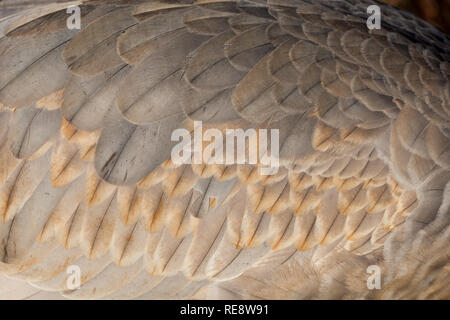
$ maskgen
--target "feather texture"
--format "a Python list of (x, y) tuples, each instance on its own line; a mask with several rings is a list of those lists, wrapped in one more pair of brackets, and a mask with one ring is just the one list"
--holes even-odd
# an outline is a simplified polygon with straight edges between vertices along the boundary
[[(368, 0), (311, 1), (307, 0), (89, 1), (37, 5), (0, 23), (0, 274), (31, 283), (41, 291), (58, 291), (70, 299), (187, 298), (330, 298), (449, 298), (444, 286), (448, 277), (450, 132), (449, 37), (417, 19), (382, 3), (383, 29), (368, 31), (366, 25)], [(243, 144), (245, 152), (250, 154), (252, 138), (258, 143), (258, 161), (278, 152), (277, 172), (265, 176), (262, 163), (205, 163), (220, 153), (240, 152), (238, 142), (228, 149), (231, 128), (252, 135)], [(176, 142), (171, 135), (179, 128), (184, 143), (203, 147), (201, 163), (177, 163), (170, 157)], [(375, 292), (366, 289), (367, 267), (376, 264), (383, 270), (383, 289)], [(65, 7), (71, 4), (81, 5), (82, 30), (67, 30)], [(67, 288), (67, 267), (77, 264), (82, 272), (80, 289)], [(253, 135), (251, 129), (278, 133), (279, 141), (269, 140), (265, 151), (262, 135)], [(202, 140), (207, 129), (216, 132), (214, 144)], [(201, 120), (203, 128), (200, 136), (197, 130)]]

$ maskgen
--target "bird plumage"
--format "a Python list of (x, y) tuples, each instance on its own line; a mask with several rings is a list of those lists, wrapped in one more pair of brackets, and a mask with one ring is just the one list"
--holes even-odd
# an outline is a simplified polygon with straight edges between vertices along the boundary
[[(97, 0), (43, 4), (0, 20), (0, 125), (0, 274), (23, 280), (44, 291), (57, 291), (70, 298), (272, 298), (448, 298), (450, 221), (450, 81), (450, 37), (408, 13), (374, 1), (339, 0), (329, 1), (292, 0), (106, 1)], [(280, 139), (280, 168), (274, 176), (262, 175), (257, 165), (176, 164), (170, 160), (172, 130), (182, 127), (193, 133), (194, 121), (202, 121), (205, 128), (279, 129)], [(65, 8), (70, 4), (81, 5), (82, 30), (67, 30)], [(372, 291), (366, 288), (367, 266), (379, 265), (383, 276), (383, 289)], [(375, 3), (382, 7), (382, 30), (367, 30), (367, 7)], [(77, 265), (82, 270), (81, 288), (70, 291), (66, 286), (68, 266)]]

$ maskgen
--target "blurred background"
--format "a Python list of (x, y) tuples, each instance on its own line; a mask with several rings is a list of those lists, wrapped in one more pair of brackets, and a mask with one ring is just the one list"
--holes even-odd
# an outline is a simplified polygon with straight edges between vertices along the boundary
[(408, 10), (414, 13), (419, 16), (423, 19), (428, 21), (450, 34), (450, 0), (382, 0), (382, 1)]

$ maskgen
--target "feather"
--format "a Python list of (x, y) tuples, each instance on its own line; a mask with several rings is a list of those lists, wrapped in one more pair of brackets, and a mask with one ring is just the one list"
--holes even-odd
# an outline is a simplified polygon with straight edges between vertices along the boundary
[(367, 236), (367, 235), (372, 233), (375, 228), (380, 222), (383, 216), (383, 212), (375, 214), (368, 214), (364, 209), (356, 212), (348, 216), (345, 222), (344, 232), (347, 240), (357, 240)]
[(312, 139), (312, 144), (313, 148), (322, 151), (327, 151), (333, 144), (333, 139), (335, 135), (336, 131), (333, 127), (329, 126), (323, 122), (319, 120), (314, 128)]
[(202, 8), (221, 12), (225, 12), (236, 13), (240, 12), (238, 8), (238, 4), (233, 0), (198, 0), (197, 2), (196, 0), (196, 5)]
[(405, 168), (404, 164), (409, 162), (411, 155), (410, 153), (406, 151), (400, 142), (397, 134), (393, 131), (391, 131), (390, 142), (390, 146), (391, 160), (393, 168), (395, 168), (394, 173), (395, 178), (401, 182), (408, 185), (410, 178), (406, 168)]
[(410, 107), (403, 108), (395, 122), (394, 126), (401, 142), (408, 151), (413, 153), (419, 156), (428, 158), (428, 151), (426, 145), (425, 137), (429, 123), (419, 112)]
[(306, 40), (308, 39), (304, 33), (302, 28), (302, 24), (304, 20), (294, 13), (290, 12), (289, 10), (283, 11), (271, 11), (277, 16), (277, 20), (281, 28), (289, 34), (295, 37), (301, 39)]
[(9, 132), (11, 136), (10, 141), (11, 139), (10, 149), (14, 156), (20, 159), (27, 158), (40, 148), (43, 144), (53, 137), (55, 133), (59, 128), (61, 121), (61, 115), (59, 110), (51, 111), (33, 108), (25, 108), (19, 110), (15, 113), (11, 124), (11, 128)]
[(275, 84), (267, 69), (267, 64), (270, 60), (270, 55), (267, 55), (261, 59), (236, 87), (232, 97), (232, 102), (236, 109), (243, 118), (251, 122), (261, 123), (271, 117), (275, 117), (270, 96), (270, 90)]
[(351, 190), (342, 192), (339, 194), (338, 201), (338, 208), (339, 212), (343, 215), (349, 215), (367, 206), (368, 203), (367, 198), (367, 193), (363, 186), (364, 185), (360, 185), (355, 188)]
[(83, 155), (81, 151), (77, 146), (66, 141), (63, 138), (58, 145), (53, 149), (53, 152), (50, 165), (51, 165), (50, 169), (52, 185), (56, 188), (64, 187), (65, 186), (83, 174), (86, 169), (86, 164), (81, 159)]
[(146, 230), (150, 232), (156, 232), (160, 230), (166, 221), (167, 200), (166, 196), (163, 192), (161, 183), (152, 187), (145, 191), (147, 194), (148, 200), (148, 204), (147, 210), (142, 213), (141, 222)]
[(317, 101), (317, 100), (325, 90), (322, 86), (320, 76), (321, 70), (317, 64), (312, 64), (302, 71), (298, 81), (298, 87), (301, 93), (307, 97), (311, 101)]
[[(26, 37), (32, 35), (37, 36), (41, 35), (65, 28), (67, 25), (66, 23), (67, 17), (64, 11), (69, 5), (80, 5), (81, 1), (73, 1), (70, 3), (64, 3), (52, 4), (39, 7), (32, 11), (22, 15), (17, 19), (16, 19), (7, 26), (4, 32), (9, 37)], [(83, 15), (86, 15), (86, 7), (83, 7)]]
[(147, 191), (136, 187), (119, 187), (117, 195), (117, 201), (119, 209), (119, 213), (122, 223), (126, 226), (133, 226), (139, 219), (142, 213), (148, 208), (149, 204), (148, 196), (149, 196)]
[(360, 81), (359, 77), (355, 76), (351, 82), (351, 89), (355, 98), (356, 98), (367, 107), (370, 111), (380, 111), (385, 113), (389, 117), (394, 117), (398, 112), (396, 105), (392, 101), (392, 97), (381, 95), (371, 90)]
[(82, 130), (92, 131), (102, 127), (105, 116), (110, 109), (114, 107), (113, 105), (115, 97), (119, 84), (130, 70), (130, 67), (121, 64), (119, 67), (101, 74), (92, 78), (81, 78), (76, 76), (72, 76), (66, 86), (64, 92), (64, 97), (61, 109), (65, 119), (78, 128)]
[(316, 192), (314, 187), (308, 187), (310, 188), (304, 189), (300, 192), (291, 193), (291, 202), (296, 202), (295, 215), (297, 216), (301, 215), (306, 214), (317, 207), (320, 203), (320, 200), (322, 195), (320, 192)]
[(183, 18), (183, 22), (186, 26), (189, 31), (196, 34), (213, 35), (220, 33), (228, 27), (228, 19), (233, 15), (225, 12), (216, 12), (203, 9), (199, 8), (194, 8), (196, 9), (191, 10), (184, 14)]
[(0, 181), (1, 185), (3, 185), (18, 166), (22, 165), (22, 163), (26, 160), (21, 160), (16, 158), (9, 149), (9, 147), (7, 143), (3, 143), (0, 147)]
[(346, 32), (345, 32), (341, 39), (341, 43), (342, 47), (346, 54), (359, 64), (361, 65), (365, 65), (366, 61), (361, 51), (361, 45), (366, 39), (366, 35), (355, 29), (352, 29)]
[(434, 162), (443, 168), (448, 169), (450, 168), (450, 139), (443, 135), (439, 129), (439, 128), (433, 125), (430, 125), (427, 130), (425, 140), (428, 152), (428, 154)]
[(166, 177), (169, 172), (163, 165), (166, 164), (164, 163), (160, 166), (153, 170), (152, 172), (142, 179), (137, 183), (137, 187), (140, 189), (147, 189), (154, 185), (158, 184)]
[(315, 231), (314, 232), (316, 237), (321, 245), (331, 244), (333, 242), (342, 235), (343, 230), (345, 223), (346, 217), (340, 214), (337, 207), (338, 199), (338, 193), (334, 190), (328, 190), (323, 196), (321, 200), (320, 206), (317, 208), (316, 213), (317, 219), (314, 226)]
[[(370, 299), (381, 297), (445, 297), (449, 214), (449, 86), (450, 68), (445, 50), (449, 43), (444, 34), (395, 9), (382, 5), (384, 29), (366, 31), (367, 5), (350, 1), (256, 0), (111, 1), (89, 0), (81, 3), (83, 28), (79, 31), (65, 29), (65, 6), (72, 2), (49, 5), (39, 2), (25, 11), (7, 10), (0, 14), (17, 13), (0, 21), (0, 139), (0, 269), (0, 273), (32, 284), (38, 290), (58, 291), (67, 297), (77, 299), (167, 298), (174, 299), (223, 297), (255, 299), (269, 298)], [(279, 130), (279, 169), (271, 176), (259, 171), (264, 165), (207, 163), (180, 165), (170, 160), (171, 134), (178, 128), (191, 136), (195, 121), (202, 121), (206, 129)], [(377, 292), (366, 289), (367, 266), (376, 264), (383, 271), (383, 289)], [(67, 267), (73, 265), (81, 267), (81, 289), (69, 290)], [(22, 0), (4, 0), (0, 7), (11, 4), (24, 5)], [(32, 297), (47, 297), (42, 291)]]
[(194, 187), (198, 179), (198, 178), (192, 170), (191, 166), (187, 165), (183, 165), (173, 170), (172, 171), (167, 177), (167, 178), (163, 180), (163, 189), (166, 194), (170, 197), (177, 197), (181, 196), (185, 194)]
[(78, 248), (67, 250), (63, 247), (58, 247), (48, 256), (42, 261), (34, 265), (28, 269), (20, 273), (15, 274), (15, 278), (23, 280), (31, 281), (36, 282), (44, 282), (49, 280), (53, 278), (62, 272), (64, 272), (72, 265), (78, 260), (81, 255), (81, 250)]
[(326, 45), (327, 41), (328, 33), (333, 30), (323, 25), (318, 25), (313, 23), (307, 22), (302, 24), (302, 28), (304, 33), (308, 39), (314, 42), (319, 44)]
[(191, 245), (186, 254), (186, 259), (184, 263), (185, 267), (183, 272), (188, 279), (199, 280), (206, 278), (205, 269), (208, 263), (224, 235), (226, 230), (226, 220), (227, 210), (222, 209), (220, 210), (214, 210), (208, 215), (200, 220), (195, 233), (193, 237)]
[[(149, 124), (179, 115), (182, 111), (180, 107), (181, 94), (173, 88), (174, 84), (180, 85), (181, 73), (187, 55), (195, 49), (207, 39), (205, 36), (201, 36), (185, 33), (175, 40), (160, 48), (151, 55), (146, 58), (141, 64), (128, 74), (118, 91), (116, 100), (118, 108), (126, 118), (135, 123), (142, 124)], [(135, 83), (141, 83), (142, 85), (136, 87)], [(170, 101), (166, 98), (171, 97)]]
[[(9, 262), (20, 261), (30, 249), (35, 241), (52, 211), (64, 193), (66, 189), (53, 189), (47, 175), (47, 179), (42, 179), (36, 188), (27, 200), (19, 210), (14, 218), (10, 229), (6, 246), (6, 252)], [(25, 235), (22, 230), (26, 227), (28, 231)], [(34, 213), (39, 212), (39, 214)]]
[(63, 88), (69, 74), (63, 61), (61, 55), (64, 46), (73, 34), (73, 31), (64, 30), (59, 32), (44, 35), (40, 37), (30, 39), (25, 38), (18, 40), (11, 40), (7, 38), (2, 38), (0, 42), (0, 49), (1, 55), (0, 62), (0, 66), (2, 73), (0, 77), (0, 102), (8, 106), (25, 107), (31, 106), (40, 99)]
[(161, 239), (154, 251), (153, 256), (153, 262), (151, 267), (147, 269), (152, 275), (173, 276), (177, 274), (183, 267), (183, 263), (191, 242), (192, 238), (189, 236), (181, 239), (177, 239), (171, 236), (167, 229), (164, 229), (162, 233)]
[(167, 213), (168, 211), (167, 224), (167, 229), (174, 238), (183, 238), (196, 230), (199, 220), (197, 217), (203, 198), (203, 193), (196, 190), (192, 190), (181, 197), (172, 199), (168, 204)]
[(85, 201), (88, 206), (95, 206), (103, 202), (115, 191), (116, 187), (100, 179), (93, 166), (88, 166), (86, 173)]
[(84, 284), (77, 290), (68, 290), (63, 292), (63, 296), (73, 299), (84, 299), (88, 298), (93, 299), (98, 299), (110, 294), (118, 290), (137, 277), (142, 269), (142, 263), (138, 262), (128, 267), (119, 267), (113, 264), (111, 264), (105, 268), (102, 272), (97, 275), (92, 279)]
[(293, 245), (294, 243), (295, 236), (293, 232), (294, 231), (295, 219), (296, 219), (291, 210), (284, 211), (285, 212), (272, 216), (270, 222), (268, 232), (268, 238), (267, 243), (271, 246), (272, 250), (282, 250), (287, 248)]
[(235, 36), (225, 43), (225, 50), (224, 48), (225, 55), (228, 59), (231, 65), (240, 71), (247, 71), (251, 70), (255, 63), (268, 54), (273, 48), (271, 43), (266, 39), (265, 35), (266, 25), (261, 25), (243, 32)]
[(290, 54), (291, 50), (298, 40), (294, 39), (289, 39), (284, 42), (274, 50), (271, 53), (271, 59), (268, 64), (270, 74), (279, 82), (287, 82), (293, 84), (297, 84), (298, 73), (293, 64), (291, 60)]
[(140, 4), (135, 7), (132, 13), (135, 18), (139, 21), (144, 21), (156, 15), (165, 16), (169, 15), (173, 11), (180, 11), (178, 10), (191, 6), (188, 4), (184, 4), (160, 2), (145, 2)]
[(378, 187), (368, 189), (367, 194), (368, 199), (370, 204), (366, 207), (367, 213), (376, 213), (382, 211), (389, 206), (392, 202), (392, 197), (389, 187), (386, 183), (386, 185)]
[(84, 198), (84, 177), (80, 177), (74, 181), (69, 185), (50, 215), (48, 217), (37, 239), (38, 241), (43, 242), (50, 241), (63, 229), (73, 213), (77, 210)]
[(383, 113), (379, 112), (373, 112), (369, 110), (361, 103), (356, 99), (351, 98), (347, 99), (339, 99), (338, 105), (339, 109), (343, 112), (346, 117), (357, 120), (367, 122), (378, 122), (379, 120), (386, 119), (386, 121), (382, 123), (387, 124), (389, 120)]
[(368, 161), (365, 159), (361, 160), (357, 160), (351, 159), (338, 175), (341, 178), (346, 179), (354, 176), (358, 176), (362, 170), (366, 167)]
[(117, 192), (116, 190), (106, 201), (94, 208), (89, 209), (88, 214), (84, 217), (81, 241), (81, 245), (86, 256), (92, 259), (98, 258), (106, 254), (112, 242), (115, 229), (115, 225), (118, 217)]
[(340, 138), (346, 142), (354, 144), (359, 145), (363, 143), (368, 143), (377, 139), (389, 128), (389, 124), (381, 127), (372, 129), (365, 129), (357, 127), (353, 127), (345, 129), (340, 129)]
[[(267, 211), (272, 211), (282, 196), (285, 200), (289, 200), (288, 196), (289, 194), (289, 188), (288, 184), (286, 180), (281, 180), (283, 181), (270, 185), (264, 186), (254, 185), (250, 185), (248, 189), (249, 197), (248, 202), (249, 210), (254, 213), (258, 214)], [(283, 207), (290, 205), (286, 202)], [(281, 206), (281, 203), (277, 204)]]
[(382, 53), (379, 59), (384, 70), (386, 74), (396, 81), (401, 84), (405, 84), (405, 76), (404, 78), (405, 71), (405, 67), (409, 60), (405, 57), (392, 49), (386, 48)]
[(246, 209), (242, 219), (240, 232), (239, 237), (239, 241), (237, 244), (237, 248), (254, 248), (259, 246), (266, 240), (267, 236), (268, 227), (270, 222), (270, 215), (265, 213), (256, 214)]
[(298, 90), (297, 84), (291, 85), (284, 83), (276, 83), (271, 91), (274, 101), (278, 104), (280, 109), (284, 112), (288, 114), (298, 114), (312, 109), (313, 107), (310, 101)]
[(231, 65), (224, 52), (225, 43), (234, 37), (234, 33), (231, 30), (226, 30), (202, 44), (199, 48), (192, 53), (192, 57), (188, 63), (184, 75), (189, 84), (195, 88), (212, 90), (213, 89), (223, 89), (235, 86), (243, 77), (246, 74), (241, 71), (237, 70)]
[(181, 35), (185, 34), (186, 29), (180, 14), (180, 10), (175, 10), (173, 14), (156, 15), (143, 22), (129, 28), (117, 38), (117, 51), (121, 58), (127, 63), (133, 65), (138, 65), (147, 56), (158, 50), (160, 48), (175, 40)]
[(368, 65), (378, 73), (380, 74), (384, 74), (385, 70), (382, 66), (380, 61), (380, 57), (384, 50), (390, 50), (383, 47), (379, 42), (372, 38), (370, 38), (363, 41), (361, 45), (361, 53), (367, 65)]
[(32, 195), (43, 179), (47, 176), (49, 160), (50, 160), (50, 152), (48, 152), (36, 160), (23, 162), (18, 166), (13, 171), (0, 189), (0, 213), (3, 223), (13, 218)]
[(76, 205), (76, 207), (66, 213), (70, 216), (62, 223), (58, 224), (55, 230), (56, 237), (59, 243), (66, 248), (73, 248), (78, 247), (82, 239), (82, 232), (83, 228), (84, 220), (88, 213), (88, 209), (83, 202)]
[(278, 47), (286, 41), (292, 39), (292, 37), (286, 32), (282, 29), (278, 23), (270, 23), (268, 27), (266, 29), (266, 38), (271, 42), (273, 46)]
[(418, 200), (415, 191), (406, 191), (401, 194), (397, 208), (397, 214), (404, 216), (407, 216), (417, 208), (418, 204)]
[(231, 29), (235, 34), (239, 34), (243, 32), (253, 28), (259, 25), (266, 24), (270, 21), (269, 20), (259, 17), (254, 16), (250, 16), (246, 14), (240, 13), (242, 14), (237, 14), (232, 16), (228, 19), (228, 23)]
[(363, 170), (359, 172), (359, 177), (363, 180), (368, 180), (374, 178), (384, 170), (386, 169), (386, 166), (384, 162), (380, 160), (374, 160), (372, 161), (368, 161)]
[(337, 97), (344, 98), (351, 98), (352, 94), (350, 88), (342, 81), (341, 81), (336, 73), (328, 71), (329, 70), (324, 69), (323, 71), (322, 69), (321, 80), (322, 86), (331, 94)]
[[(105, 255), (105, 256), (99, 259), (95, 260), (90, 260), (84, 256), (78, 257), (76, 261), (72, 265), (78, 266), (82, 271), (80, 279), (80, 284), (85, 284), (100, 273), (109, 265), (111, 261), (111, 257), (109, 255)], [(70, 278), (71, 274), (66, 272), (67, 268), (53, 278), (48, 280), (35, 283), (33, 284), (37, 287), (46, 290), (50, 289), (53, 291), (61, 291), (68, 290), (68, 283), (70, 283)], [(75, 254), (79, 248), (75, 249), (74, 248)], [(77, 254), (73, 255), (77, 257)]]
[(108, 296), (104, 297), (104, 299), (111, 300), (118, 300), (135, 299), (149, 292), (153, 292), (155, 287), (156, 287), (167, 278), (156, 276), (152, 276), (145, 270), (140, 272), (138, 276), (137, 276), (122, 288)]
[(225, 237), (224, 237), (216, 250), (213, 254), (206, 268), (206, 273), (208, 277), (219, 281), (229, 280), (238, 276), (241, 274), (253, 264), (257, 262), (262, 257), (271, 249), (264, 244), (255, 248), (243, 249), (237, 248)]
[(125, 30), (136, 24), (136, 22), (130, 15), (130, 10), (127, 8), (113, 11), (95, 20), (71, 39), (62, 52), (62, 56), (69, 70), (73, 73), (79, 76), (94, 76), (104, 71), (118, 66), (123, 63), (116, 51), (116, 41), (118, 36)]
[(441, 95), (444, 91), (443, 84), (447, 82), (446, 81), (439, 72), (433, 72), (428, 68), (420, 68), (419, 75), (420, 78), (423, 84), (427, 90), (431, 92), (434, 96), (438, 97), (442, 96)]
[(311, 211), (296, 218), (295, 221), (294, 231), (295, 235), (295, 246), (298, 250), (302, 251), (306, 251), (310, 249), (318, 244), (320, 240), (317, 236), (314, 230), (315, 223), (317, 218), (315, 214)]
[(164, 278), (155, 288), (139, 297), (137, 298), (143, 300), (166, 299), (178, 299), (183, 296), (183, 293), (187, 293), (187, 297), (194, 293), (200, 287), (204, 285), (204, 282), (201, 281), (197, 282), (193, 282), (188, 279), (180, 272), (176, 275)]
[(407, 166), (407, 170), (410, 177), (414, 184), (420, 184), (428, 176), (434, 171), (435, 171), (441, 168), (435, 164), (432, 160), (421, 157), (413, 154), (410, 158)]
[(143, 127), (135, 126), (124, 120), (112, 121), (111, 126), (107, 126), (102, 132), (95, 151), (95, 167), (100, 176), (106, 181), (114, 184), (127, 185), (137, 182), (146, 176), (165, 160), (168, 158), (173, 143), (165, 143), (169, 140), (169, 136), (184, 117), (181, 113), (158, 123)]
[(316, 102), (317, 110), (317, 115), (319, 119), (328, 125), (337, 128), (347, 128), (353, 126), (358, 122), (353, 119), (346, 117), (344, 113), (339, 110), (338, 104), (339, 99), (327, 92), (322, 92), (317, 98)]

